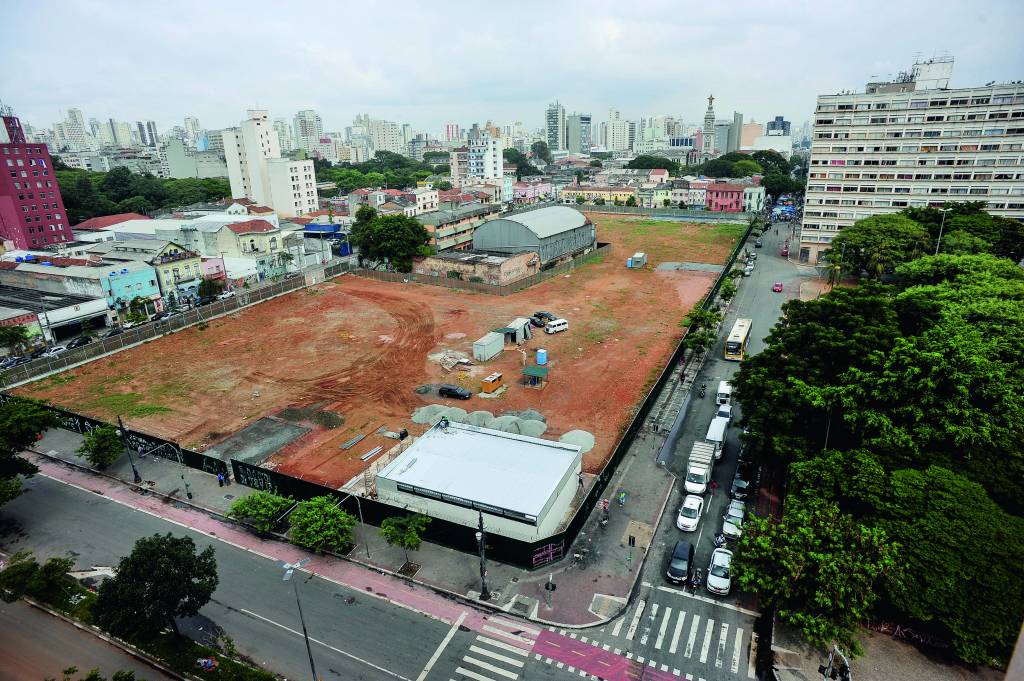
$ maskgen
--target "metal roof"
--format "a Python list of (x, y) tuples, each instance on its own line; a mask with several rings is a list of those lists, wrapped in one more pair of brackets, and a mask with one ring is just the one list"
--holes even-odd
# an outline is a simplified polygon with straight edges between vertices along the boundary
[(587, 219), (580, 211), (568, 206), (549, 206), (535, 210), (523, 212), (498, 219), (519, 223), (528, 229), (541, 239), (549, 237), (583, 226), (587, 223)]
[(0, 305), (11, 308), (29, 310), (36, 313), (56, 310), (93, 301), (94, 297), (63, 293), (53, 293), (41, 291), (34, 289), (22, 288), (0, 284)]
[(550, 367), (546, 367), (531, 365), (524, 367), (522, 373), (527, 376), (539, 378), (546, 378), (550, 370)]
[(580, 457), (580, 448), (574, 445), (450, 422), (447, 428), (433, 427), (378, 473), (378, 477), (457, 498), (538, 517), (552, 496), (558, 493), (561, 482)]

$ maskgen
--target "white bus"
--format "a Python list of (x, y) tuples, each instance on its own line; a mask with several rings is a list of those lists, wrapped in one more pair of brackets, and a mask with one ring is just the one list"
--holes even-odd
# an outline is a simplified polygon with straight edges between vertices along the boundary
[(726, 341), (724, 353), (724, 359), (729, 360), (740, 361), (744, 359), (752, 323), (752, 319), (737, 319), (729, 336)]

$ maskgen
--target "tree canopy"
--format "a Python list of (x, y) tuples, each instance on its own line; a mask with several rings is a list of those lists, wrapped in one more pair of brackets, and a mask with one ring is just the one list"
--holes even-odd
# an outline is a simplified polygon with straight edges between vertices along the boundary
[(0, 506), (21, 494), (20, 476), (30, 476), (37, 472), (38, 468), (19, 454), (35, 442), (40, 434), (58, 423), (55, 414), (37, 402), (20, 398), (11, 398), (5, 403), (0, 404)]
[(359, 249), (359, 261), (387, 262), (399, 272), (410, 272), (412, 268), (412, 257), (430, 255), (428, 244), (430, 236), (425, 227), (417, 219), (401, 215), (379, 215), (371, 208), (362, 205), (357, 212), (350, 236), (350, 242)]
[(358, 188), (373, 188), (385, 186), (395, 188), (415, 187), (417, 182), (425, 179), (436, 173), (434, 165), (428, 162), (419, 162), (411, 158), (388, 151), (378, 151), (373, 159), (357, 164), (344, 163), (332, 166), (328, 165), (317, 169), (316, 177), (319, 182), (327, 181), (336, 183), (339, 192), (347, 194)]
[(644, 154), (637, 156), (630, 161), (625, 168), (634, 169), (663, 169), (668, 171), (670, 175), (674, 177), (679, 176), (680, 166), (677, 162), (665, 157)]
[(789, 177), (792, 168), (792, 164), (779, 153), (773, 150), (759, 150), (750, 154), (750, 158), (761, 166), (766, 173), (775, 172)]
[(104, 425), (85, 434), (82, 443), (77, 452), (79, 456), (83, 457), (93, 466), (100, 469), (104, 469), (117, 460), (126, 450), (116, 428), (110, 425)]
[(515, 165), (517, 169), (516, 174), (518, 180), (525, 176), (536, 176), (542, 174), (529, 160), (524, 154), (513, 148), (503, 150), (503, 159), (510, 164)]
[(276, 521), (295, 503), (291, 497), (283, 497), (266, 491), (257, 491), (233, 501), (229, 511), (229, 516), (251, 524), (261, 531), (268, 532), (274, 529)]
[(299, 545), (314, 550), (340, 550), (352, 543), (356, 518), (338, 506), (336, 500), (328, 496), (321, 496), (300, 503), (289, 517), (291, 541)]
[(870, 277), (878, 279), (892, 272), (897, 265), (919, 257), (928, 251), (929, 243), (928, 233), (920, 224), (901, 214), (880, 214), (863, 219), (841, 230), (833, 240), (828, 255), (829, 260), (836, 260), (841, 263), (844, 270), (857, 276), (864, 272)]
[(164, 627), (171, 626), (177, 632), (176, 617), (195, 616), (210, 599), (218, 583), (217, 568), (212, 545), (198, 553), (194, 541), (189, 537), (176, 537), (168, 533), (164, 535), (158, 534), (138, 540), (130, 554), (120, 560), (114, 577), (106, 580), (101, 584), (93, 612), (97, 624), (111, 633), (126, 638), (145, 641), (154, 638)]
[(55, 172), (70, 223), (75, 224), (93, 217), (130, 212), (145, 213), (202, 202), (211, 202), (230, 197), (230, 186), (227, 178), (187, 179), (160, 179), (148, 174), (136, 174), (123, 167), (118, 167), (105, 174), (76, 169), (59, 169)]
[(533, 156), (542, 159), (545, 163), (549, 164), (553, 162), (553, 156), (551, 151), (546, 142), (542, 140), (534, 142), (531, 146), (531, 152)]

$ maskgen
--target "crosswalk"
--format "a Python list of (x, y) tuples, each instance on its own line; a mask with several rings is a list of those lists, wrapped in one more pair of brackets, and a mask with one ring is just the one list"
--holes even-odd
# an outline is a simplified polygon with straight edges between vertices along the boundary
[(481, 626), (482, 632), (476, 635), (455, 670), (456, 677), (450, 681), (516, 681), (521, 675), (537, 636), (541, 633), (539, 629), (532, 628), (519, 623), (491, 617), (488, 624)]

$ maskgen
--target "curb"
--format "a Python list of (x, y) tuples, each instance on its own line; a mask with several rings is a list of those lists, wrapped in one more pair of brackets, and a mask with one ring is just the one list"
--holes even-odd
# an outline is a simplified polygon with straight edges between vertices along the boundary
[(184, 681), (196, 681), (200, 678), (179, 673), (165, 666), (162, 662), (136, 647), (112, 636), (94, 627), (82, 623), (29, 597), (24, 596), (20, 599), (31, 607), (35, 608), (65, 622), (110, 644), (146, 664), (174, 678)]

